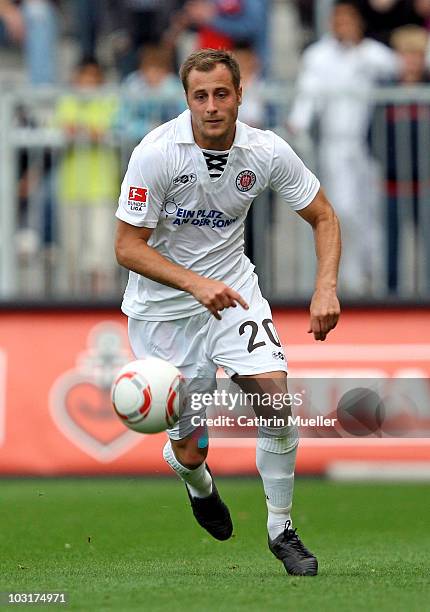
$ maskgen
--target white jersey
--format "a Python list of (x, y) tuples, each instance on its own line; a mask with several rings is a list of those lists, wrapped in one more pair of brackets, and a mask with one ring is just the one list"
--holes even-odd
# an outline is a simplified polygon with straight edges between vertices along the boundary
[[(270, 186), (296, 211), (302, 209), (312, 202), (319, 189), (319, 182), (285, 141), (272, 132), (257, 130), (237, 120), (235, 137), (224, 172), (218, 180), (211, 181), (203, 153), (194, 140), (189, 110), (175, 119), (157, 128), (145, 137), (132, 154), (122, 187), (116, 216), (123, 221), (138, 227), (155, 228), (147, 243), (169, 260), (206, 277), (222, 281), (234, 289), (239, 289), (253, 272), (254, 266), (244, 254), (244, 222), (249, 208), (254, 199)], [(157, 321), (184, 318), (207, 310), (191, 294), (158, 283), (131, 271), (122, 306), (123, 312), (132, 318)]]

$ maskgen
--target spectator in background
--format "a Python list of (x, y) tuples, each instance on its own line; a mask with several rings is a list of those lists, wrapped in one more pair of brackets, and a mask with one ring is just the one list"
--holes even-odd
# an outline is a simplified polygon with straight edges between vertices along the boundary
[[(429, 102), (412, 102), (391, 104), (380, 106), (375, 109), (375, 119), (386, 131), (386, 136), (383, 140), (386, 144), (386, 150), (381, 152), (387, 166), (386, 181), (387, 207), (387, 237), (388, 287), (391, 292), (398, 291), (400, 262), (406, 258), (406, 253), (401, 251), (400, 230), (415, 233), (415, 239), (409, 242), (415, 245), (415, 253), (407, 253), (415, 259), (413, 269), (418, 270), (418, 261), (424, 249), (427, 253), (426, 262), (430, 265), (430, 246), (427, 238), (429, 219), (424, 216), (430, 200), (430, 164), (428, 160), (430, 136), (430, 107)], [(394, 30), (390, 42), (401, 58), (402, 69), (399, 77), (390, 83), (402, 86), (412, 86), (430, 82), (430, 76), (426, 66), (426, 55), (428, 47), (428, 35), (426, 29), (411, 25)], [(408, 283), (416, 290), (418, 286), (418, 279), (408, 279)], [(428, 268), (428, 278), (430, 278), (430, 268)]]
[(414, 0), (414, 8), (417, 14), (422, 18), (423, 22), (423, 26), (428, 30), (430, 30), (430, 0)]
[(294, 3), (297, 9), (304, 40), (306, 42), (314, 40), (315, 20), (315, 0), (294, 0)]
[(401, 59), (400, 63), (401, 69), (397, 79), (394, 81), (400, 85), (413, 85), (429, 82), (429, 74), (425, 60), (429, 45), (429, 37), (426, 29), (418, 26), (411, 25), (407, 25), (397, 29), (392, 33), (391, 40), (391, 46), (397, 52)]
[(30, 84), (35, 85), (51, 85), (57, 82), (58, 73), (57, 64), (58, 30), (58, 19), (57, 8), (55, 0), (24, 0), (22, 4), (22, 11), (25, 27), (25, 35), (24, 44), (25, 58)]
[(364, 37), (364, 22), (354, 3), (347, 0), (340, 0), (333, 9), (331, 23), (332, 33), (305, 50), (297, 84), (297, 93), (289, 119), (289, 127), (294, 134), (310, 129), (314, 120), (318, 122), (319, 140), (319, 157), (321, 181), (341, 220), (344, 244), (340, 280), (344, 293), (362, 297), (369, 287), (371, 273), (375, 260), (381, 259), (375, 252), (379, 247), (382, 230), (375, 194), (376, 180), (368, 150), (367, 138), (370, 115), (370, 96), (373, 85), (380, 79), (395, 74), (398, 69), (398, 61), (394, 53), (382, 44)]
[(97, 53), (97, 44), (103, 18), (103, 11), (110, 11), (111, 4), (110, 0), (73, 0), (72, 5), (73, 9), (74, 27), (75, 33), (79, 47), (80, 56), (85, 57), (96, 57)]
[(232, 50), (238, 43), (247, 43), (253, 46), (258, 56), (262, 72), (266, 74), (269, 68), (268, 29), (268, 0), (187, 0), (182, 10), (173, 18), (172, 29), (176, 31), (176, 35), (183, 29), (188, 27), (195, 28), (198, 34), (197, 47)]
[(117, 63), (120, 74), (123, 78), (138, 68), (139, 60), (139, 50), (148, 45), (157, 45), (161, 43), (165, 32), (169, 25), (172, 14), (177, 9), (182, 7), (183, 0), (109, 0), (115, 15), (120, 35), (116, 36), (117, 54)]
[(263, 128), (266, 122), (265, 103), (265, 98), (264, 93), (265, 87), (265, 83), (261, 75), (261, 71), (260, 62), (257, 54), (250, 44), (245, 43), (237, 46), (233, 49), (233, 54), (240, 66), (242, 87), (245, 95), (239, 108), (239, 114), (238, 119), (254, 127)]
[(141, 50), (139, 68), (123, 81), (121, 103), (115, 123), (115, 127), (121, 138), (129, 141), (134, 146), (151, 130), (175, 117), (185, 109), (186, 105), (180, 80), (172, 71), (172, 62), (170, 52), (165, 48), (153, 45), (147, 45)]
[[(54, 252), (54, 232), (55, 224), (52, 194), (52, 155), (48, 148), (39, 150), (31, 155), (26, 148), (20, 148), (17, 154), (18, 182), (18, 229), (16, 237), (17, 253), (22, 260), (32, 261), (38, 256), (50, 267)], [(57, 20), (55, 3), (48, 0), (23, 0), (19, 2), (11, 2), (7, 0), (0, 0), (0, 42), (2, 38), (2, 24), (5, 41), (19, 44), (22, 49), (28, 83), (34, 86), (55, 84), (57, 78), (56, 63), (57, 41)], [(18, 115), (19, 125), (25, 127), (34, 126), (35, 122), (31, 112), (23, 106)], [(49, 284), (49, 272), (43, 279)]]
[(23, 42), (25, 33), (24, 25), (21, 12), (17, 4), (9, 0), (0, 0), (0, 45), (5, 46), (13, 44), (19, 44)]
[(68, 145), (59, 167), (58, 193), (61, 209), (59, 217), (62, 252), (66, 259), (64, 268), (68, 274), (63, 280), (63, 289), (79, 295), (85, 292), (90, 295), (101, 295), (113, 291), (113, 278), (116, 266), (108, 237), (113, 235), (113, 211), (119, 184), (119, 171), (117, 153), (106, 141), (116, 110), (116, 99), (99, 90), (104, 81), (103, 71), (95, 59), (85, 58), (77, 66), (73, 83), (77, 93), (60, 98), (56, 116), (57, 123), (64, 131), (68, 140)]
[(367, 27), (365, 32), (366, 36), (373, 38), (389, 46), (391, 33), (394, 29), (409, 24), (424, 25), (424, 20), (417, 10), (416, 4), (415, 0), (356, 0), (364, 19)]
[(29, 84), (36, 85), (56, 84), (57, 79), (57, 67), (56, 63), (58, 36), (58, 21), (56, 4), (55, 0), (25, 0), (14, 2), (10, 0), (0, 0), (0, 44), (16, 44), (23, 45), (24, 53), (24, 58)]

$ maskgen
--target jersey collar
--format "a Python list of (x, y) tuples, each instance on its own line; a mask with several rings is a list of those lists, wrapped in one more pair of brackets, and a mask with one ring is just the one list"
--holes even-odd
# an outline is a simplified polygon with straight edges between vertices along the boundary
[[(175, 142), (181, 144), (195, 144), (191, 122), (191, 114), (188, 109), (178, 116), (176, 124), (176, 129)], [(241, 148), (250, 149), (247, 130), (247, 126), (240, 121), (236, 121), (236, 129), (235, 138), (232, 146)]]

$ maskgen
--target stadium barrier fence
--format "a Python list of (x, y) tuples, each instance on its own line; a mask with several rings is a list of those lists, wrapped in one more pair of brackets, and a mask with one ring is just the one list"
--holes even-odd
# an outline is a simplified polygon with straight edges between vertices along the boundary
[[(100, 302), (112, 299), (117, 302), (126, 281), (126, 272), (116, 265), (111, 247), (116, 203), (121, 179), (138, 135), (167, 119), (178, 99), (154, 98), (149, 100), (127, 99), (129, 106), (136, 103), (137, 129), (130, 131), (131, 122), (112, 113), (111, 125), (95, 125), (93, 131), (67, 130), (67, 111), (61, 111), (61, 100), (68, 95), (78, 99), (83, 109), (87, 100), (110, 98), (119, 109), (125, 102), (118, 89), (83, 95), (65, 91), (10, 90), (0, 94), (0, 302), (33, 300), (47, 302), (51, 300)], [(430, 173), (428, 159), (430, 140), (430, 86), (416, 88), (381, 88), (372, 93), (373, 112), (368, 135), (369, 159), (374, 171), (374, 218), (370, 220), (369, 234), (375, 225), (380, 231), (380, 246), (373, 255), (368, 286), (358, 294), (343, 297), (375, 303), (397, 300), (428, 301), (430, 296)], [(256, 266), (264, 292), (275, 304), (307, 300), (312, 290), (315, 267), (312, 231), (277, 197), (268, 191), (254, 204), (246, 232), (247, 249)], [(265, 126), (286, 137), (311, 168), (318, 172), (318, 139), (314, 131), (294, 138), (288, 131), (286, 122), (292, 99), (292, 90), (276, 85), (266, 87), (264, 103)], [(368, 198), (372, 186), (363, 185), (363, 198)]]

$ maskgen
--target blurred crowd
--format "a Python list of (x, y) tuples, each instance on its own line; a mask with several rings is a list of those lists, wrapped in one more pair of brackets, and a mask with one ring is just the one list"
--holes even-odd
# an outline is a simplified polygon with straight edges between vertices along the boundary
[[(371, 104), (373, 88), (379, 85), (403, 87), (429, 82), (429, 61), (430, 0), (333, 0), (328, 6), (327, 32), (318, 39), (316, 21), (321, 5), (311, 0), (0, 0), (0, 50), (14, 49), (21, 53), (27, 82), (34, 87), (69, 84), (69, 91), (58, 102), (53, 123), (64, 132), (67, 146), (58, 162), (46, 155), (39, 183), (43, 186), (43, 208), (50, 222), (44, 222), (43, 241), (48, 244), (59, 238), (69, 272), (64, 282), (64, 292), (84, 290), (98, 296), (114, 290), (112, 282), (115, 265), (105, 237), (113, 232), (113, 209), (122, 170), (119, 155), (105, 143), (113, 133), (134, 145), (158, 123), (171, 119), (186, 107), (177, 71), (184, 56), (195, 47), (231, 48), (241, 66), (245, 96), (239, 118), (256, 127), (271, 127), (271, 107), (264, 94), (273, 78), (273, 61), (288, 63), (295, 58), (280, 58), (274, 43), (274, 8), (288, 7), (301, 27), (302, 36), (296, 37), (300, 58), (292, 103), (282, 123), (293, 142), (310, 133), (317, 146), (317, 170), (323, 185), (341, 219), (344, 241), (341, 287), (346, 296), (363, 297), (369, 292), (376, 263), (387, 261), (385, 273), (388, 290), (397, 293), (401, 252), (400, 229), (404, 199), (408, 197), (412, 231), (418, 231), (421, 201), (430, 185), (430, 165), (422, 163), (420, 136), (423, 124), (429, 124), (430, 107), (427, 102), (379, 107)], [(24, 153), (20, 163), (21, 219), (28, 218), (29, 190), (34, 189), (30, 164)], [(68, 73), (64, 68), (59, 50), (66, 36), (73, 40), (75, 64)], [(371, 124), (375, 130), (379, 123), (384, 135), (383, 161), (372, 150)], [(402, 176), (398, 158), (406, 156), (411, 167), (408, 177)], [(120, 84), (121, 97), (107, 94), (106, 84)], [(61, 215), (54, 201), (53, 173)], [(399, 143), (398, 132), (408, 132), (408, 138)], [(83, 252), (85, 261), (74, 267)], [(380, 164), (384, 162), (385, 174), (381, 177)]]
[[(350, 1), (334, 3), (330, 18), (330, 32), (304, 50), (297, 82), (297, 93), (289, 119), (290, 130), (294, 133), (310, 130), (315, 121), (318, 126), (318, 165), (322, 182), (341, 219), (344, 244), (341, 284), (347, 294), (361, 296), (370, 290), (371, 276), (377, 266), (387, 262), (386, 279), (389, 291), (395, 293), (398, 286), (400, 251), (399, 228), (401, 213), (399, 209), (400, 194), (412, 202), (412, 220), (417, 226), (419, 195), (424, 202), (429, 169), (425, 163), (418, 177), (418, 168), (425, 151), (422, 147), (420, 153), (418, 134), (425, 129), (429, 104), (384, 105), (383, 109), (371, 105), (372, 91), (376, 85), (411, 86), (428, 82), (428, 44), (427, 17), (430, 13), (430, 2)], [(369, 129), (372, 124), (374, 138), (380, 121), (380, 137), (386, 143), (380, 160), (370, 153)], [(385, 179), (384, 192), (386, 207), (381, 209), (381, 180)], [(401, 180), (401, 162), (413, 167)], [(381, 177), (378, 161), (383, 162), (386, 175)], [(407, 138), (398, 139), (403, 132)]]
[(18, 45), (22, 47), (28, 80), (32, 85), (49, 84), (64, 82), (64, 70), (58, 64), (58, 50), (62, 35), (71, 36), (76, 44), (79, 57), (95, 57), (100, 53), (113, 70), (115, 79), (122, 80), (138, 68), (142, 58), (142, 51), (146, 46), (157, 47), (169, 52), (172, 68), (178, 67), (178, 46), (185, 32), (194, 32), (194, 45), (198, 47), (219, 47), (231, 49), (237, 44), (249, 43), (260, 57), (262, 72), (266, 71), (269, 65), (268, 28), (270, 3), (265, 0), (23, 0), (0, 0), (0, 47)]

